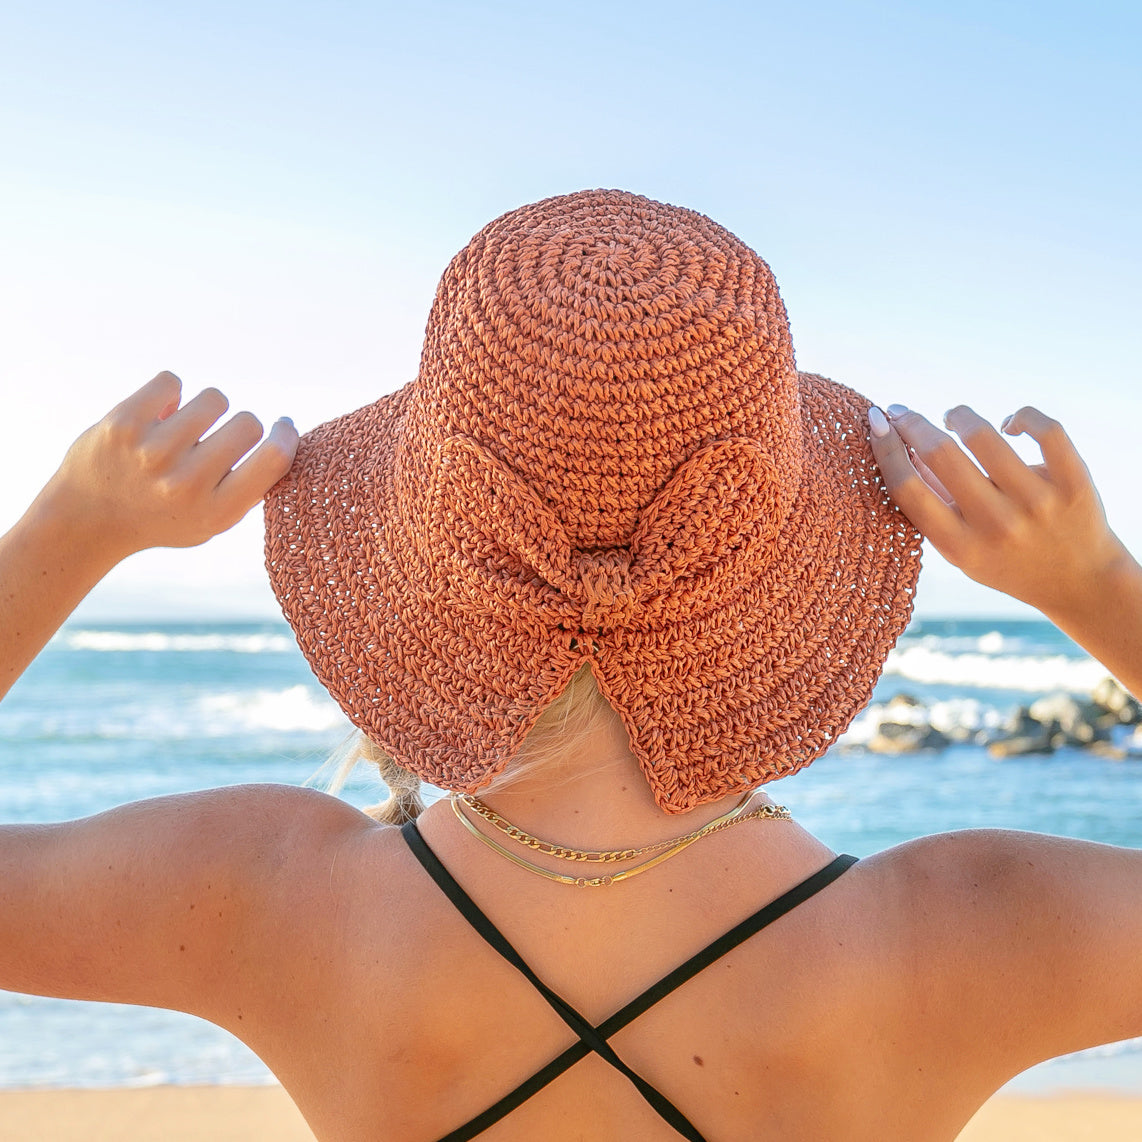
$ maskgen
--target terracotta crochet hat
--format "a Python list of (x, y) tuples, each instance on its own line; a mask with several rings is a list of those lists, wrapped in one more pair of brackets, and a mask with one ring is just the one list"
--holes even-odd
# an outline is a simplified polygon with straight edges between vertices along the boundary
[(291, 471), (266, 498), (267, 562), (274, 590), (316, 675), (359, 728), (404, 766), (442, 788), (475, 792), (506, 767), (542, 710), (586, 662), (622, 720), (658, 804), (674, 813), (796, 771), (823, 753), (867, 701), (889, 649), (909, 619), (919, 563), (920, 537), (888, 500), (867, 440), (866, 399), (839, 384), (796, 370), (786, 314), (769, 267), (736, 237), (700, 214), (618, 191), (590, 191), (546, 200), (508, 213), (484, 228), (450, 264), (436, 292), (417, 378), (401, 390), (306, 434)]

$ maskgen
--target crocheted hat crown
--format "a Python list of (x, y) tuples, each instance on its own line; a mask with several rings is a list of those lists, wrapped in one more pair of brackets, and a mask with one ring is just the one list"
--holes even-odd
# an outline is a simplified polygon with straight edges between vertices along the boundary
[(307, 434), (291, 471), (267, 499), (267, 560), (275, 590), (316, 673), (355, 723), (406, 767), (445, 788), (477, 790), (507, 765), (540, 712), (585, 661), (621, 717), (659, 805), (676, 812), (795, 770), (823, 752), (867, 699), (888, 649), (907, 620), (918, 563), (918, 537), (887, 501), (867, 444), (863, 397), (795, 369), (786, 315), (768, 266), (740, 241), (702, 215), (617, 191), (594, 191), (547, 200), (506, 214), (482, 230), (448, 267), (435, 297), (417, 379), (403, 390)]
[[(786, 314), (769, 268), (735, 237), (697, 213), (663, 207), (632, 195), (599, 191), (527, 206), (490, 224), (454, 259), (442, 279), (430, 317), (415, 398), (406, 415), (397, 461), (422, 479), (444, 441), (455, 434), (487, 442), (553, 509), (582, 547), (612, 547), (628, 542), (640, 510), (650, 502), (683, 460), (712, 440), (738, 435), (764, 442), (782, 472), (799, 470), (801, 446), (797, 381)], [(788, 508), (797, 483), (792, 479), (780, 488)]]

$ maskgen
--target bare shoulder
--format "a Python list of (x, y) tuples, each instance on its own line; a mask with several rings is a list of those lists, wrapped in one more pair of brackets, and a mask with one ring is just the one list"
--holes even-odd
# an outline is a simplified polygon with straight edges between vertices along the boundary
[(1142, 1033), (1142, 851), (1060, 837), (1003, 830), (976, 830), (942, 834), (906, 843), (862, 862), (871, 893), (882, 901), (879, 913), (901, 951), (908, 988), (923, 988), (926, 1013), (946, 1037), (958, 1031), (969, 1041), (989, 1040), (993, 1049), (1006, 1051), (1016, 1070), (1055, 1055)]
[(285, 930), (285, 918), (300, 901), (318, 910), (326, 900), (316, 887), (320, 874), (334, 863), (334, 852), (378, 826), (352, 807), (317, 791), (274, 785), (217, 788), (129, 803), (81, 820), (53, 824), (0, 826), (0, 986), (44, 994), (179, 1007), (201, 1012), (198, 998), (221, 956), (267, 946), (266, 932)]
[(318, 819), (368, 822), (370, 818), (340, 799), (313, 788), (273, 783), (252, 783), (218, 787), (177, 795), (189, 803), (198, 802), (215, 809), (240, 808), (243, 812), (251, 810), (298, 813)]
[(202, 875), (224, 875), (232, 884), (258, 879), (257, 890), (265, 889), (265, 880), (290, 865), (295, 871), (322, 850), (378, 828), (375, 822), (353, 807), (335, 797), (313, 789), (268, 783), (219, 787), (128, 804), (73, 826), (98, 838), (131, 837), (157, 865), (166, 865), (185, 879), (197, 869)]
[(866, 858), (861, 865), (889, 881), (913, 888), (923, 887), (974, 892), (1010, 888), (1013, 878), (1020, 879), (1045, 863), (1056, 867), (1087, 848), (1115, 851), (1110, 847), (1041, 834), (1001, 829), (972, 829), (935, 834), (909, 841)]
[(248, 918), (275, 926), (283, 919), (291, 932), (299, 909), (313, 917), (327, 909), (336, 911), (355, 888), (364, 863), (375, 872), (370, 887), (374, 899), (384, 900), (388, 857), (396, 847), (391, 843), (398, 831), (381, 825), (338, 798), (307, 788), (265, 784), (228, 787), (188, 795), (178, 830), (182, 850), (202, 876), (214, 876), (230, 885), (238, 898), (245, 899)]
[(1063, 837), (1000, 829), (979, 829), (939, 834), (911, 841), (866, 859), (862, 864), (878, 893), (907, 918), (916, 939), (934, 938), (944, 950), (997, 942), (1012, 956), (1022, 944), (1032, 943), (1036, 957), (1057, 949), (1061, 954), (1071, 949), (1073, 932), (1080, 926), (1090, 939), (1142, 923), (1142, 851)]
[[(202, 838), (226, 845), (245, 843), (261, 848), (267, 845), (285, 848), (300, 842), (321, 843), (333, 835), (377, 827), (370, 818), (340, 799), (310, 788), (267, 783), (220, 787), (170, 798), (169, 810), (183, 817), (189, 817)], [(139, 802), (139, 808), (161, 804), (157, 802)]]
[(203, 833), (213, 841), (225, 863), (246, 877), (256, 879), (255, 890), (266, 906), (295, 895), (313, 878), (326, 889), (344, 889), (348, 872), (360, 864), (365, 854), (370, 862), (384, 861), (384, 855), (395, 847), (390, 843), (400, 831), (384, 826), (337, 798), (313, 789), (276, 785), (247, 785), (215, 790), (202, 794)]
[(982, 910), (1034, 908), (1052, 899), (1062, 904), (1071, 894), (1070, 906), (1077, 906), (1084, 897), (1099, 904), (1100, 884), (1115, 889), (1117, 878), (1142, 874), (1142, 851), (1070, 838), (1014, 830), (978, 829), (937, 834), (905, 843), (867, 858), (861, 864), (885, 883), (913, 896), (932, 895), (944, 905), (965, 905)]

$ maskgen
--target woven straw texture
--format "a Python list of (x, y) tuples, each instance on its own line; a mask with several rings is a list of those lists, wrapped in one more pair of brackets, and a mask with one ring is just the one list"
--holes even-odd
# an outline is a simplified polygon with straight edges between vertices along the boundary
[(618, 712), (659, 806), (675, 813), (796, 771), (822, 754), (868, 700), (888, 651), (908, 620), (919, 566), (920, 538), (887, 498), (867, 441), (867, 400), (843, 386), (795, 369), (787, 318), (769, 267), (738, 239), (702, 215), (622, 192), (591, 191), (546, 200), (506, 214), (482, 230), (450, 264), (436, 293), (417, 379), (398, 392), (306, 434), (291, 472), (266, 497), (267, 565), (277, 596), (315, 673), (353, 721), (400, 763), (441, 788), (477, 792), (508, 764), (539, 714), (585, 662)]

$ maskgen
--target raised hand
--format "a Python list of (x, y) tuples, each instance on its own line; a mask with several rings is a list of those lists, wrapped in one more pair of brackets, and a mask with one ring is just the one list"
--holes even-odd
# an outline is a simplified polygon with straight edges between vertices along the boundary
[(994, 427), (965, 405), (948, 412), (944, 423), (961, 438), (963, 445), (915, 412), (893, 404), (887, 419), (879, 409), (870, 410), (871, 443), (890, 493), (908, 517), (942, 555), (972, 578), (1036, 607), (1099, 658), (1136, 694), (1142, 687), (1142, 570), (1110, 529), (1088, 470), (1059, 422), (1028, 406), (1004, 420), (1002, 432), (1011, 436), (1027, 433), (1040, 445), (1044, 463), (1027, 465)]
[(4, 694), (80, 600), (113, 566), (128, 555), (148, 547), (197, 545), (234, 525), (288, 469), (297, 447), (297, 433), (288, 421), (278, 421), (263, 442), (261, 424), (250, 414), (241, 412), (207, 435), (228, 409), (224, 395), (210, 388), (180, 407), (181, 383), (173, 374), (163, 372), (125, 400), (75, 442), (58, 470), (19, 522), (0, 541), (0, 695)]
[(194, 546), (233, 526), (287, 470), (297, 446), (297, 435), (289, 421), (278, 421), (262, 444), (242, 461), (262, 437), (262, 426), (252, 414), (242, 411), (206, 436), (228, 409), (228, 401), (217, 389), (207, 389), (180, 406), (181, 382), (172, 374), (164, 371), (121, 403), (78, 439), (42, 495), (79, 536), (88, 534), (115, 559), (151, 546)]

